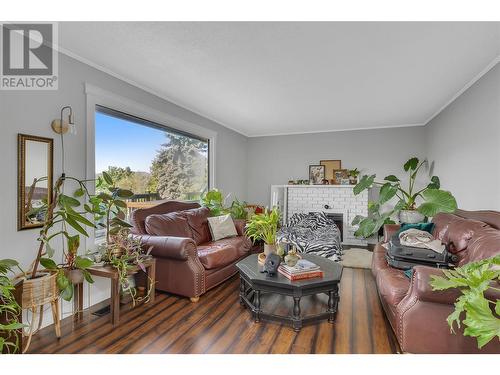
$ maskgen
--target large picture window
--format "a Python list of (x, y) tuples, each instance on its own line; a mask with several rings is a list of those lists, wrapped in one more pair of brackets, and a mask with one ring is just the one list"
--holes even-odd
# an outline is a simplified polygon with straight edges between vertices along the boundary
[(97, 105), (95, 115), (95, 165), (96, 177), (100, 176), (104, 170), (110, 174), (118, 187), (132, 190), (135, 194), (133, 200), (142, 201), (148, 201), (164, 199), (187, 200), (198, 200), (203, 193), (209, 189), (209, 140), (173, 129), (127, 114)]

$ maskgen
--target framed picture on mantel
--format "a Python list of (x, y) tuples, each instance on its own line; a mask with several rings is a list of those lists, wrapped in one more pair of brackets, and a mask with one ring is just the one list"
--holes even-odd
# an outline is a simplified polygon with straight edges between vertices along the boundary
[(324, 178), (329, 181), (334, 179), (334, 176), (333, 171), (336, 170), (340, 170), (341, 168), (341, 160), (321, 160), (319, 164), (325, 166), (325, 176)]
[(310, 184), (311, 184), (315, 185), (322, 184), (324, 179), (325, 179), (325, 166), (321, 165), (310, 165), (309, 168), (309, 178)]

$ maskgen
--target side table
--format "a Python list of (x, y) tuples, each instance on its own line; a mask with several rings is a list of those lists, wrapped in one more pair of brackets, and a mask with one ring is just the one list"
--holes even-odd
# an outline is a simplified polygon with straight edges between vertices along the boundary
[[(112, 325), (115, 326), (119, 324), (120, 300), (120, 287), (118, 271), (113, 267), (108, 265), (104, 266), (95, 265), (87, 269), (91, 275), (110, 279), (111, 285), (111, 300), (110, 304), (111, 320)], [(147, 260), (143, 263), (146, 270), (147, 278), (147, 292), (151, 291), (149, 303), (154, 303), (155, 299), (155, 276), (156, 260), (152, 258)], [(77, 321), (83, 319), (83, 283), (75, 284), (74, 299), (74, 308), (76, 312), (74, 317)], [(141, 270), (139, 266), (134, 266), (129, 270), (129, 275), (133, 275)]]

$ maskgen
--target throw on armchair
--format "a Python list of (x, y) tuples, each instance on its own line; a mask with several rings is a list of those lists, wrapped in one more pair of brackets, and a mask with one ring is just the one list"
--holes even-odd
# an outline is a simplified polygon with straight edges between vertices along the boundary
[(286, 241), (296, 246), (299, 253), (312, 253), (329, 259), (333, 261), (341, 261), (342, 250), (340, 230), (335, 223), (322, 212), (313, 212), (308, 214), (304, 213), (295, 213), (289, 220), (288, 225), (281, 228), (277, 235), (278, 241)]
[(138, 209), (132, 212), (131, 219), (133, 225), (132, 234), (140, 239), (144, 249), (152, 248), (151, 254), (156, 258), (156, 289), (191, 298), (194, 303), (208, 290), (218, 285), (237, 273), (235, 265), (239, 260), (247, 256), (251, 248), (251, 241), (244, 234), (245, 220), (234, 220), (238, 236), (212, 241), (208, 223), (209, 210), (196, 203), (167, 201), (151, 208)]

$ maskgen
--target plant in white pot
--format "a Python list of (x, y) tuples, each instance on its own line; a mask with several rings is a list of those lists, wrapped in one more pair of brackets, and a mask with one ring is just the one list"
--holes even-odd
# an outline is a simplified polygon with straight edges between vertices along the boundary
[[(402, 187), (402, 181), (394, 175), (386, 176), (381, 182), (375, 181), (376, 175), (364, 175), (359, 182), (353, 189), (354, 194), (356, 195), (373, 186), (380, 186), (380, 191), (378, 199), (369, 208), (367, 217), (357, 215), (351, 224), (359, 226), (355, 234), (358, 237), (366, 238), (378, 232), (381, 227), (393, 216), (398, 216), (401, 223), (415, 223), (423, 221), (427, 217), (431, 217), (440, 212), (454, 212), (457, 208), (457, 204), (455, 199), (451, 193), (440, 189), (440, 181), (438, 176), (432, 176), (425, 187), (418, 189), (416, 187), (416, 182), (417, 176), (423, 165), (427, 164), (427, 160), (421, 161), (417, 158), (413, 157), (406, 162), (403, 167), (404, 171), (408, 173), (408, 183), (407, 187)], [(393, 209), (383, 212), (381, 206), (396, 197), (398, 200)]]
[(264, 253), (266, 256), (271, 253), (276, 253), (276, 248), (277, 232), (280, 219), (280, 211), (275, 207), (270, 211), (266, 209), (263, 213), (253, 215), (248, 221), (246, 228), (246, 235), (254, 241), (260, 240), (264, 241)]

